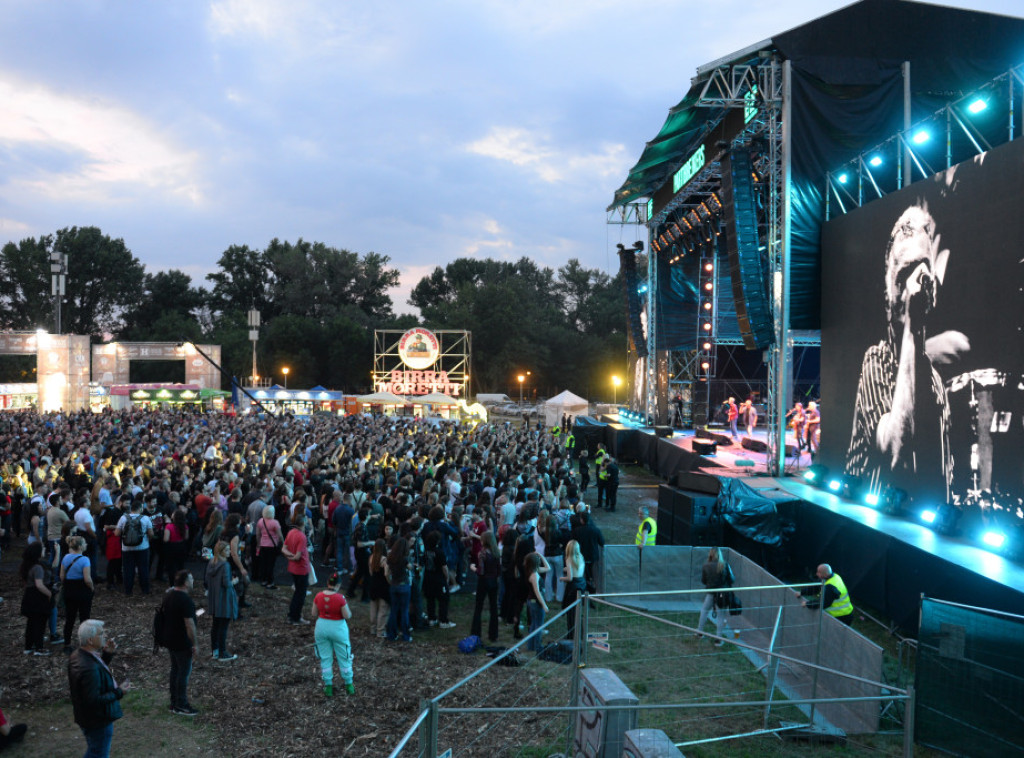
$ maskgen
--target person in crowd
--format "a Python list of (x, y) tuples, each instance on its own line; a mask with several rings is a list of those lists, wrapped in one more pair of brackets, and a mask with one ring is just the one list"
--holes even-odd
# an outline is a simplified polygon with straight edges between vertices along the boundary
[[(76, 617), (83, 623), (90, 618), (94, 591), (94, 584), (91, 573), (92, 568), (90, 560), (84, 553), (87, 542), (83, 537), (77, 535), (67, 538), (68, 552), (61, 561), (60, 580), (63, 591), (65, 610), (65, 620), (63, 634), (64, 640), (71, 641)], [(65, 653), (71, 653), (73, 648), (66, 642)]]
[(168, 582), (172, 584), (177, 572), (183, 569), (187, 557), (189, 544), (188, 539), (188, 529), (184, 511), (176, 508), (173, 513), (168, 524), (164, 528), (163, 540), (164, 546), (164, 567)]
[(115, 535), (116, 528), (122, 516), (130, 512), (131, 495), (122, 494), (118, 499), (117, 504), (113, 503), (102, 511), (100, 519), (100, 528), (105, 533), (104, 547), (105, 557), (107, 561), (106, 574), (106, 586), (108, 590), (113, 590), (123, 588), (124, 580), (122, 567), (123, 557), (121, 540)]
[(170, 692), (170, 710), (176, 715), (194, 717), (199, 713), (189, 702), (188, 686), (194, 660), (197, 656), (197, 618), (195, 605), (191, 597), (194, 581), (191, 572), (181, 568), (173, 577), (173, 586), (165, 593), (162, 603), (164, 625), (163, 632), (163, 641), (170, 658), (169, 688)]
[(537, 552), (533, 552), (524, 559), (525, 584), (527, 593), (527, 608), (529, 620), (529, 638), (527, 644), (528, 649), (538, 652), (542, 649), (543, 645), (540, 629), (543, 624), (548, 607), (544, 597), (543, 584), (543, 575), (549, 571), (550, 567), (543, 555)]
[(200, 543), (201, 547), (212, 551), (213, 546), (221, 539), (221, 534), (223, 530), (223, 517), (219, 509), (214, 508), (209, 511), (206, 524), (201, 533)]
[(232, 579), (232, 573), (229, 561), (230, 547), (225, 541), (219, 541), (214, 547), (213, 556), (207, 565), (205, 582), (208, 594), (210, 615), (214, 618), (211, 628), (211, 646), (213, 659), (222, 662), (228, 662), (237, 659), (237, 654), (233, 654), (228, 650), (227, 637), (230, 621), (238, 617), (238, 602)]
[(834, 572), (829, 564), (822, 564), (817, 567), (816, 574), (817, 578), (825, 583), (823, 597), (802, 600), (803, 605), (808, 608), (815, 609), (823, 606), (825, 613), (849, 626), (853, 624), (854, 608), (845, 584), (840, 576)]
[(287, 560), (287, 569), (293, 580), (293, 594), (289, 605), (288, 622), (294, 625), (301, 625), (311, 623), (302, 616), (302, 610), (309, 584), (309, 578), (311, 566), (308, 547), (308, 539), (305, 531), (306, 517), (304, 510), (296, 510), (291, 522), (292, 526), (287, 535), (281, 552)]
[(423, 592), (426, 602), (429, 627), (438, 626), (443, 629), (453, 628), (456, 624), (449, 621), (449, 569), (443, 552), (440, 547), (441, 533), (435, 530), (428, 533), (424, 540), (424, 567)]
[(132, 501), (129, 513), (122, 516), (113, 534), (121, 540), (124, 578), (124, 591), (126, 596), (130, 596), (133, 591), (136, 572), (138, 573), (140, 588), (143, 595), (150, 594), (149, 570), (150, 566), (149, 552), (150, 540), (154, 538), (153, 524), (149, 516), (143, 513), (143, 499), (137, 498)]
[(25, 547), (19, 569), (19, 575), (24, 586), (21, 608), (21, 613), (26, 619), (24, 653), (42, 656), (50, 655), (49, 650), (44, 647), (44, 635), (53, 602), (53, 592), (46, 582), (46, 568), (42, 562), (43, 546), (42, 542), (36, 542)]
[[(697, 634), (703, 634), (704, 627), (709, 615), (713, 616), (716, 627), (716, 633), (719, 638), (723, 637), (723, 633), (728, 629), (728, 604), (725, 590), (733, 584), (732, 571), (724, 559), (720, 548), (712, 547), (702, 568), (701, 580), (704, 587), (708, 590), (703, 601), (697, 626)], [(725, 644), (724, 639), (719, 639), (715, 644), (720, 647)]]
[(605, 543), (603, 533), (591, 519), (588, 511), (584, 508), (576, 513), (579, 525), (572, 532), (573, 539), (578, 542), (585, 564), (585, 575), (588, 592), (592, 593), (598, 590), (597, 581), (602, 553)]
[(220, 533), (222, 540), (229, 544), (229, 557), (233, 576), (237, 578), (236, 587), (240, 609), (251, 607), (246, 598), (248, 588), (250, 584), (250, 575), (246, 566), (245, 557), (248, 541), (244, 535), (246, 526), (242, 521), (241, 515), (237, 513), (231, 513), (227, 518)]
[(267, 505), (262, 512), (262, 516), (255, 525), (255, 536), (258, 554), (261, 585), (267, 589), (276, 590), (277, 588), (274, 575), (277, 556), (283, 545), (284, 540), (280, 524), (275, 517), (276, 510), (273, 505)]
[(474, 612), (470, 634), (480, 637), (482, 629), (482, 612), (485, 598), (489, 605), (488, 640), (493, 643), (497, 640), (499, 624), (498, 605), (498, 587), (501, 570), (500, 553), (493, 531), (487, 530), (481, 537), (482, 549), (478, 554), (473, 568), (477, 575), (477, 583)]
[(91, 618), (79, 626), (79, 648), (69, 656), (67, 670), (75, 723), (79, 726), (86, 740), (87, 750), (85, 754), (86, 758), (109, 758), (113, 734), (113, 723), (124, 715), (119, 701), (132, 689), (130, 682), (125, 681), (120, 684), (114, 678), (110, 665), (116, 650), (116, 643), (107, 634), (104, 622)]
[(368, 564), (369, 576), (370, 620), (369, 628), (371, 636), (382, 638), (386, 636), (386, 627), (390, 612), (390, 586), (387, 580), (385, 566), (387, 554), (387, 548), (386, 541), (382, 538), (376, 538)]
[(408, 559), (409, 551), (409, 540), (400, 536), (394, 542), (385, 561), (385, 568), (390, 588), (390, 612), (386, 629), (386, 639), (396, 641), (400, 634), (403, 641), (412, 642), (409, 615), (410, 584)]
[(340, 591), (342, 579), (338, 573), (333, 573), (328, 577), (326, 589), (315, 596), (311, 613), (316, 621), (314, 632), (315, 646), (321, 665), (321, 672), (325, 696), (333, 697), (333, 671), (336, 658), (347, 695), (355, 695), (351, 649), (347, 620), (351, 618), (351, 610), (345, 598)]
[[(569, 608), (576, 600), (580, 593), (586, 591), (585, 568), (585, 562), (581, 553), (579, 543), (575, 540), (570, 540), (565, 546), (563, 575), (560, 579), (565, 585), (562, 603), (563, 608)], [(570, 608), (566, 614), (568, 637), (574, 640), (575, 628), (576, 608)]]
[(617, 493), (619, 485), (619, 468), (615, 459), (608, 454), (603, 460), (601, 468), (604, 474), (606, 501), (606, 509), (611, 512), (614, 512), (617, 504)]

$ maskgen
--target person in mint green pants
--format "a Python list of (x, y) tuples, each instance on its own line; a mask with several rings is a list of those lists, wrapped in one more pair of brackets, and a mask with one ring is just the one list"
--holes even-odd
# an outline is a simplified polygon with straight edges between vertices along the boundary
[(316, 651), (321, 663), (321, 669), (325, 695), (329, 697), (333, 697), (333, 679), (334, 659), (337, 658), (341, 676), (348, 694), (354, 694), (352, 658), (347, 621), (351, 616), (351, 609), (339, 589), (342, 580), (338, 573), (334, 573), (327, 579), (327, 588), (316, 595), (311, 613), (316, 620), (314, 634)]

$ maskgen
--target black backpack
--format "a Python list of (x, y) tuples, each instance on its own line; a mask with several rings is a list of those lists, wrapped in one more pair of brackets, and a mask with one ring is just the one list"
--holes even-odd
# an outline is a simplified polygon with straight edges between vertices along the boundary
[(122, 533), (122, 541), (125, 547), (137, 547), (142, 544), (144, 532), (142, 525), (142, 516), (136, 516), (128, 515), (126, 518), (126, 523)]
[(156, 607), (153, 619), (152, 631), (153, 635), (153, 649), (155, 653), (160, 647), (166, 647), (166, 615), (163, 603)]

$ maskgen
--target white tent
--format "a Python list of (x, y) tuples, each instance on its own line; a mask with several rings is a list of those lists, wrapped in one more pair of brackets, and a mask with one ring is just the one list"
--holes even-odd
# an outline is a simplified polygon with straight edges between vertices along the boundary
[(545, 425), (549, 428), (561, 424), (562, 415), (576, 416), (588, 415), (589, 405), (588, 401), (567, 390), (550, 399), (545, 403), (544, 410)]

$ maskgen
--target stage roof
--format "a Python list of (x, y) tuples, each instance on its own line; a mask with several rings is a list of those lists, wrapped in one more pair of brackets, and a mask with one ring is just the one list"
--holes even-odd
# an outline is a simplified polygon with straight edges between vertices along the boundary
[(911, 63), (912, 121), (925, 117), (947, 102), (967, 94), (1024, 61), (1024, 19), (901, 0), (864, 0), (700, 67), (685, 97), (671, 109), (659, 133), (651, 140), (615, 195), (610, 210), (643, 197), (651, 197), (722, 122), (724, 109), (697, 106), (698, 99), (711, 70), (726, 65), (756, 65), (767, 54), (793, 62), (792, 125), (794, 141), (792, 183), (793, 219), (791, 243), (791, 326), (797, 329), (820, 329), (820, 228), (823, 221), (824, 174), (899, 131), (903, 127), (902, 62)]

